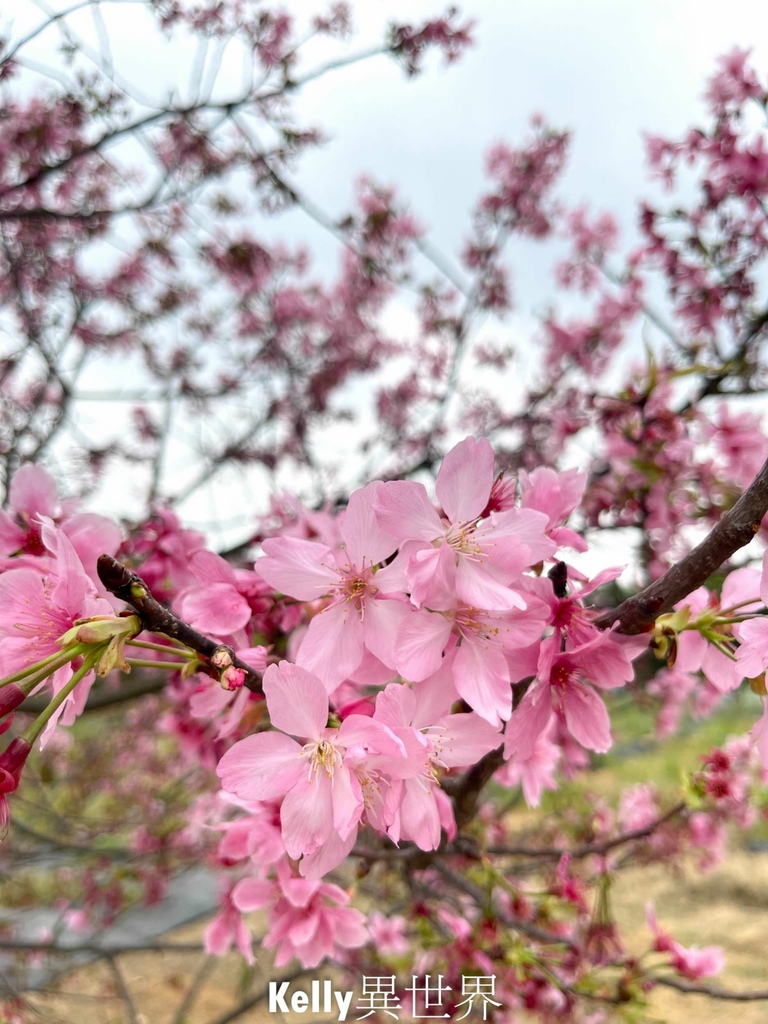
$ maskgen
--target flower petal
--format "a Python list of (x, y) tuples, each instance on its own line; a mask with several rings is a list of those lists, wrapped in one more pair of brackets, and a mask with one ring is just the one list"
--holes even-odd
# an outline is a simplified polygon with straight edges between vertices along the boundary
[(245, 800), (266, 800), (281, 797), (290, 790), (307, 770), (306, 763), (301, 757), (301, 747), (289, 737), (277, 732), (266, 732), (249, 736), (233, 745), (222, 757), (217, 768), (217, 773), (221, 779), (223, 788)]
[(494, 456), (492, 447), (486, 439), (467, 437), (448, 452), (443, 461), (436, 480), (436, 494), (444, 511), (452, 523), (473, 521), (479, 517), (487, 505), (494, 478)]
[(316, 676), (299, 666), (283, 660), (277, 665), (269, 666), (264, 674), (263, 685), (271, 722), (275, 728), (296, 737), (317, 740), (327, 725), (329, 706), (328, 696), (323, 684)]
[(327, 774), (321, 769), (309, 780), (302, 778), (286, 796), (281, 807), (282, 834), (288, 855), (294, 859), (313, 852), (328, 840), (333, 830), (332, 784)]

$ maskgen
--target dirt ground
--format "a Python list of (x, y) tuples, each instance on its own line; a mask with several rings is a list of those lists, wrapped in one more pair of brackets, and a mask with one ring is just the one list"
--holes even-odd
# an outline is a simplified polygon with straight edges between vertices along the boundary
[[(648, 945), (649, 934), (644, 921), (646, 901), (654, 900), (658, 922), (684, 944), (722, 944), (727, 954), (727, 968), (717, 982), (733, 990), (768, 989), (766, 938), (768, 934), (768, 853), (734, 852), (720, 869), (705, 876), (677, 878), (657, 867), (626, 871), (612, 891), (612, 906), (617, 917), (633, 938), (633, 950), (639, 952)], [(118, 969), (122, 980), (106, 965), (88, 967), (62, 978), (56, 996), (31, 999), (46, 1024), (225, 1024), (238, 1001), (243, 975), (242, 962), (237, 954), (206, 964), (194, 1003), (183, 1016), (178, 1016), (184, 995), (204, 961), (199, 953), (132, 953), (119, 958)], [(768, 1004), (713, 1001), (699, 996), (683, 995), (661, 988), (654, 991), (645, 1020), (670, 1024), (767, 1024)], [(279, 1024), (262, 1004), (236, 1019), (241, 1024)], [(258, 960), (256, 989), (266, 988), (267, 981), (278, 977), (265, 953)], [(199, 938), (203, 925), (174, 933), (168, 941), (189, 942)], [(118, 992), (123, 982), (131, 994), (137, 1012), (132, 1021)], [(290, 1020), (307, 1022), (307, 1016), (291, 1015)], [(116, 993), (114, 998), (104, 997), (105, 988)]]

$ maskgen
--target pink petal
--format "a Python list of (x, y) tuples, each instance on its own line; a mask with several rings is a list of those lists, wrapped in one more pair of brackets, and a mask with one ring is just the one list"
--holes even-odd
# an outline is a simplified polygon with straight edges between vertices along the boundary
[(180, 614), (193, 628), (220, 636), (228, 636), (245, 627), (251, 618), (252, 612), (247, 600), (229, 583), (220, 582), (190, 589), (185, 592), (179, 602)]
[(547, 518), (545, 514), (531, 509), (512, 508), (504, 511), (492, 514), (488, 524), (482, 523), (477, 533), (484, 539), (499, 545), (497, 559), (501, 564), (510, 559), (510, 564), (504, 568), (519, 572), (516, 568), (520, 555), (515, 552), (515, 548), (504, 543), (506, 541), (514, 541), (527, 548), (526, 565), (534, 564), (552, 556), (556, 550), (556, 545), (546, 534)]
[(497, 582), (482, 565), (468, 558), (461, 557), (459, 561), (456, 577), (456, 592), (460, 599), (467, 604), (479, 609), (496, 610), (526, 609), (526, 601), (519, 593)]
[(382, 485), (378, 483), (372, 483), (365, 487), (357, 490), (351, 495), (342, 520), (341, 533), (347, 555), (352, 565), (362, 568), (376, 565), (389, 557), (398, 547), (398, 539), (388, 532), (375, 513), (373, 507), (377, 497), (378, 490)]
[(314, 911), (310, 911), (304, 915), (297, 917), (291, 926), (288, 931), (288, 936), (291, 942), (296, 946), (302, 946), (312, 941), (318, 929), (321, 920), (320, 914)]
[(733, 691), (740, 685), (744, 677), (742, 667), (713, 645), (709, 644), (705, 652), (702, 667), (703, 673), (715, 688), (724, 693)]
[(336, 565), (332, 550), (324, 544), (292, 537), (280, 537), (266, 540), (261, 544), (266, 555), (256, 561), (255, 569), (264, 580), (280, 592), (303, 601), (315, 600), (327, 594), (336, 579), (335, 572), (327, 567)]
[(189, 562), (189, 567), (195, 578), (202, 584), (227, 583), (234, 586), (236, 582), (236, 576), (232, 567), (225, 559), (211, 551), (199, 550), (192, 555)]
[(441, 835), (440, 819), (431, 786), (424, 786), (420, 779), (408, 779), (405, 783), (400, 809), (401, 838), (412, 840), (421, 850), (433, 850), (439, 846)]
[(452, 630), (452, 622), (441, 614), (423, 611), (413, 611), (397, 632), (396, 655), (396, 663), (398, 671), (402, 677), (416, 682), (425, 679), (440, 668), (442, 661), (442, 655)]
[(399, 627), (412, 610), (407, 602), (394, 599), (374, 598), (366, 601), (363, 623), (365, 647), (385, 665), (394, 670), (396, 663), (396, 643)]
[(561, 698), (567, 729), (582, 746), (602, 754), (611, 748), (612, 742), (609, 716), (604, 703), (594, 690), (575, 681), (570, 681), (564, 689)]
[(254, 878), (243, 878), (235, 885), (232, 891), (232, 902), (237, 909), (243, 912), (250, 912), (268, 905), (272, 900), (275, 894), (275, 887), (272, 882), (260, 881)]
[(405, 757), (405, 749), (401, 741), (388, 726), (368, 716), (353, 714), (346, 718), (339, 729), (338, 736), (339, 743), (348, 748), (355, 746), (377, 754), (399, 758)]
[(473, 710), (492, 725), (499, 728), (502, 719), (508, 719), (512, 711), (512, 694), (508, 669), (503, 652), (497, 648), (478, 642), (470, 642), (465, 639), (457, 650), (454, 662), (454, 682), (458, 692)]
[(315, 676), (303, 668), (284, 660), (277, 665), (268, 666), (263, 678), (263, 685), (272, 727), (296, 737), (317, 740), (327, 725), (329, 709), (328, 695), (321, 681)]
[(117, 523), (103, 516), (89, 513), (81, 513), (62, 525), (62, 530), (69, 539), (79, 558), (89, 575), (96, 576), (96, 562), (99, 555), (103, 553), (115, 555), (122, 541), (122, 531)]
[(436, 753), (440, 761), (448, 767), (456, 767), (473, 765), (487, 753), (501, 745), (503, 738), (498, 729), (474, 713), (458, 713), (447, 716), (437, 724), (443, 731), (430, 734), (436, 746)]
[(266, 800), (280, 797), (290, 790), (307, 771), (307, 763), (301, 757), (301, 746), (289, 737), (276, 732), (266, 732), (249, 736), (238, 742), (223, 755), (217, 767), (217, 773), (222, 781), (222, 787), (245, 800)]
[(376, 719), (391, 728), (410, 725), (416, 706), (416, 697), (412, 689), (405, 685), (397, 683), (390, 683), (384, 690), (379, 692), (376, 699)]
[(282, 833), (287, 852), (290, 857), (297, 859), (306, 853), (312, 853), (328, 840), (333, 828), (332, 784), (327, 774), (321, 769), (308, 781), (305, 777), (301, 778), (292, 790), (286, 795), (281, 808)]
[(406, 575), (412, 602), (417, 608), (425, 605), (435, 610), (444, 610), (452, 607), (455, 603), (456, 569), (456, 560), (452, 548), (446, 544), (442, 544), (438, 547), (425, 547), (414, 552), (408, 562)]
[(550, 683), (539, 683), (530, 687), (515, 710), (505, 729), (505, 757), (518, 761), (526, 761), (533, 755), (537, 738), (543, 733), (549, 722), (552, 714), (552, 698)]
[(352, 771), (343, 766), (334, 771), (332, 791), (333, 809), (333, 827), (335, 832), (345, 839), (354, 831), (355, 833), (364, 810), (364, 803), (360, 784)]
[(419, 540), (430, 542), (444, 533), (445, 529), (436, 510), (431, 502), (423, 485), (410, 481), (395, 481), (380, 484), (373, 507), (377, 518), (383, 529), (393, 536), (401, 540)]
[(746, 678), (755, 678), (768, 668), (768, 619), (763, 618), (749, 620), (738, 625), (737, 629), (741, 644), (736, 653), (739, 668)]
[(356, 670), (362, 660), (364, 652), (363, 626), (357, 608), (341, 603), (328, 608), (312, 619), (297, 654), (297, 663), (317, 675), (330, 693)]
[(448, 452), (443, 461), (436, 480), (436, 494), (444, 511), (452, 523), (473, 521), (478, 518), (486, 507), (494, 479), (494, 457), (492, 448), (487, 439), (468, 437)]
[(300, 873), (307, 879), (319, 879), (342, 863), (353, 847), (357, 839), (358, 831), (355, 827), (344, 840), (334, 831), (324, 845), (313, 853), (303, 856), (299, 866)]
[(61, 506), (55, 481), (43, 467), (27, 463), (21, 466), (13, 476), (9, 489), (9, 506), (15, 513), (25, 513), (28, 517), (39, 515), (55, 518), (61, 514)]

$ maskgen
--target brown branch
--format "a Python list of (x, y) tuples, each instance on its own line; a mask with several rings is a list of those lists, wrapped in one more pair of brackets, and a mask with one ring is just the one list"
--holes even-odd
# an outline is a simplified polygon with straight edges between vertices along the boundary
[(143, 628), (154, 633), (158, 633), (179, 641), (202, 657), (205, 661), (198, 669), (215, 679), (219, 679), (219, 672), (210, 662), (214, 656), (224, 654), (229, 656), (232, 665), (245, 673), (244, 685), (254, 693), (263, 693), (261, 677), (246, 663), (237, 657), (232, 648), (213, 640), (189, 626), (154, 598), (145, 582), (136, 574), (132, 572), (111, 556), (105, 554), (98, 557), (97, 568), (99, 578), (109, 592), (125, 602), (138, 614)]
[(674, 989), (685, 994), (697, 994), (716, 999), (742, 1002), (768, 1000), (768, 990), (759, 990), (738, 992), (725, 989), (718, 986), (700, 985), (679, 979), (657, 976), (651, 976), (650, 980), (659, 985)]
[(481, 757), (480, 761), (467, 771), (460, 779), (456, 780), (456, 786), (450, 784), (451, 780), (446, 780), (443, 787), (453, 801), (456, 826), (459, 832), (475, 816), (479, 795), (487, 783), (504, 762), (504, 752), (502, 746)]
[[(531, 922), (506, 913), (501, 907), (494, 905), (493, 910), (494, 914), (499, 921), (506, 926), (514, 929), (541, 943), (559, 945), (572, 949), (575, 944), (571, 938), (544, 929)], [(470, 896), (479, 908), (483, 908), (487, 904), (490, 894), (460, 874), (451, 870), (444, 863), (436, 862), (435, 868), (447, 883)]]
[(750, 542), (758, 531), (762, 520), (768, 511), (768, 461), (766, 461), (753, 482), (729, 511), (725, 513), (706, 538), (684, 558), (653, 583), (614, 609), (601, 614), (595, 621), (597, 628), (606, 629), (618, 622), (618, 633), (637, 634), (646, 631), (658, 616), (670, 610), (674, 605), (700, 586), (736, 551)]
[(571, 858), (582, 858), (592, 855), (602, 855), (619, 846), (648, 837), (669, 820), (686, 810), (686, 803), (680, 802), (663, 815), (659, 817), (645, 827), (624, 833), (612, 839), (571, 848), (549, 847), (505, 846), (489, 847), (487, 853), (491, 855), (514, 856), (525, 856), (535, 858), (558, 859), (567, 853)]

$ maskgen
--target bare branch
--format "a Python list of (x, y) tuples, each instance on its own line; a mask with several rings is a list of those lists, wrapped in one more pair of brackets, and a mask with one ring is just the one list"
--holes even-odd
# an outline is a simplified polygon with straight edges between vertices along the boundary
[(740, 1002), (761, 1001), (768, 1001), (768, 989), (739, 992), (724, 989), (718, 986), (701, 985), (675, 978), (659, 976), (651, 976), (655, 984), (674, 989), (685, 994), (699, 994), (715, 999)]

